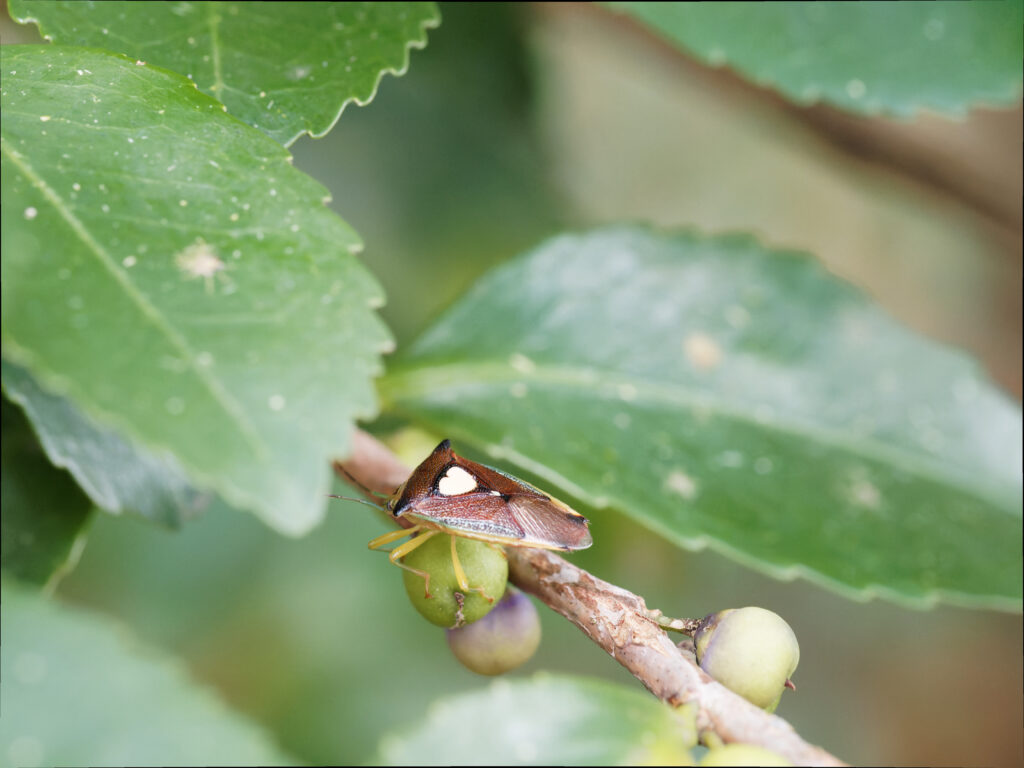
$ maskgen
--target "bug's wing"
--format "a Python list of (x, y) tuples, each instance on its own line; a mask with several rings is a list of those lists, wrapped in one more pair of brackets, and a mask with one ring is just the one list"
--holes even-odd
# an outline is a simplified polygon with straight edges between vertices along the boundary
[(520, 545), (563, 550), (585, 549), (592, 544), (586, 518), (565, 504), (526, 482), (491, 467), (466, 460), (459, 457), (459, 461), (470, 467), (476, 476), (490, 488), (503, 494), (508, 507), (507, 515), (518, 530), (522, 531)]
[(534, 546), (564, 550), (574, 550), (588, 548), (592, 543), (587, 519), (556, 499), (551, 498), (543, 499), (531, 494), (511, 496), (507, 502), (511, 515), (523, 533), (523, 543), (530, 542), (529, 546)]
[(507, 544), (520, 542), (524, 535), (523, 529), (517, 524), (508, 504), (503, 497), (494, 495), (489, 492), (465, 493), (457, 497), (429, 496), (418, 499), (404, 512), (404, 516), (428, 522), (443, 530), (460, 535)]
[(432, 523), (442, 529), (456, 534), (505, 544), (563, 550), (567, 551), (589, 547), (592, 542), (586, 518), (555, 499), (532, 493), (512, 495), (505, 497), (487, 492), (464, 494), (458, 497), (428, 497), (417, 501), (406, 514)]
[(484, 488), (496, 491), (506, 496), (521, 495), (533, 495), (542, 499), (549, 498), (546, 494), (522, 480), (492, 467), (474, 462), (462, 457), (456, 457), (456, 462), (472, 474)]

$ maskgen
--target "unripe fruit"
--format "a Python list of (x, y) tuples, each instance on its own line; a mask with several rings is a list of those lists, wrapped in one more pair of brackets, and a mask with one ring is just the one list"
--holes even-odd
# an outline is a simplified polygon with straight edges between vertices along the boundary
[(466, 627), (446, 630), (448, 643), (453, 653), (460, 662), (470, 670), (483, 675), (499, 675), (520, 666), (532, 657), (539, 645), (541, 636), (540, 620), (535, 607), (528, 597), (510, 586), (501, 601), (485, 617)]
[(792, 764), (781, 756), (771, 751), (755, 745), (737, 743), (733, 743), (711, 748), (700, 762), (699, 766), (791, 766)]
[(759, 607), (747, 607), (739, 609), (728, 609), (705, 617), (694, 636), (697, 661), (702, 669), (731, 690), (770, 712), (777, 706), (786, 682), (796, 669), (799, 659), (799, 647), (796, 637), (789, 625), (775, 613)]
[[(428, 621), (446, 628), (462, 627), (480, 619), (492, 609), (504, 592), (508, 575), (508, 564), (503, 552), (483, 542), (439, 533), (404, 557), (403, 564), (430, 574), (429, 589), (430, 597), (426, 598), (424, 578), (418, 574), (403, 570), (405, 589), (413, 605)], [(456, 542), (458, 557), (471, 591), (465, 591), (458, 585), (452, 560), (451, 543), (453, 537)], [(494, 599), (489, 601), (477, 589), (482, 589), (484, 594)]]

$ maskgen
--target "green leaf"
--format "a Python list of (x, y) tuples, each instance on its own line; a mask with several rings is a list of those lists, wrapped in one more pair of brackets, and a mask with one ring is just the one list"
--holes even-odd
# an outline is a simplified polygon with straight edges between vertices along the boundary
[(690, 765), (689, 748), (697, 742), (693, 717), (685, 710), (675, 710), (647, 694), (629, 688), (597, 680), (539, 674), (528, 680), (498, 680), (482, 691), (441, 699), (432, 705), (424, 721), (412, 728), (401, 730), (383, 740), (380, 759), (385, 765), (638, 765)]
[(1021, 593), (1021, 413), (960, 355), (904, 330), (856, 290), (829, 275), (807, 255), (770, 251), (746, 236), (661, 235), (635, 227), (558, 238), (486, 276), (398, 360), (381, 386), (387, 406), (465, 444), (472, 444), (595, 507), (614, 507), (685, 547), (706, 545), (782, 578), (804, 575), (858, 598), (876, 594), (920, 604), (942, 598), (972, 605), (1019, 608)]
[(317, 137), (330, 131), (348, 102), (365, 105), (372, 100), (384, 74), (402, 75), (408, 70), (410, 49), (426, 46), (426, 30), (441, 23), (435, 3), (324, 3), (316, 2), (246, 3), (206, 2), (196, 3), (70, 2), (12, 0), (9, 4), (11, 16), (20, 23), (37, 22), (44, 37), (58, 43), (103, 48), (187, 75), (206, 93), (222, 101), (232, 115), (258, 128), (287, 147), (306, 131)]
[(693, 3), (611, 2), (605, 5), (633, 16), (709, 65), (728, 65), (758, 84), (771, 86), (801, 105), (821, 101), (858, 113), (909, 116), (924, 108), (959, 116), (981, 103), (1011, 105), (1020, 98), (1024, 47), (1022, 1), (1002, 2), (905, 3), (901, 2), (849, 3), (793, 2), (751, 4), (734, 2)]
[(174, 453), (196, 486), (213, 488), (235, 506), (252, 510), (280, 531), (300, 535), (321, 519), (329, 480), (328, 458), (345, 453), (353, 419), (376, 411), (371, 378), (380, 370), (379, 354), (391, 346), (389, 335), (371, 308), (382, 304), (381, 288), (351, 254), (361, 246), (354, 231), (324, 207), (325, 189), (290, 166), (288, 152), (263, 134), (224, 114), (222, 106), (181, 77), (101, 52), (75, 48), (7, 46), (3, 48), (2, 338), (5, 358), (25, 367), (46, 391), (69, 398), (90, 420), (117, 430), (150, 451)]
[(6, 579), (2, 586), (2, 614), (4, 633), (2, 704), (4, 715), (0, 722), (0, 749), (14, 766), (51, 765), (272, 765), (295, 764), (280, 753), (263, 732), (226, 708), (219, 699), (190, 680), (183, 665), (148, 648), (140, 648), (138, 641), (107, 619), (55, 603)]
[(91, 504), (68, 473), (56, 468), (47, 460), (33, 434), (25, 415), (20, 409), (2, 399), (2, 447), (0, 451), (0, 502), (3, 512), (0, 522), (0, 564), (5, 572), (28, 582), (52, 585), (59, 576), (72, 565), (85, 541), (85, 533), (91, 512)]
[(173, 455), (153, 453), (132, 443), (113, 430), (102, 428), (91, 422), (68, 400), (43, 391), (26, 370), (4, 360), (1, 366), (4, 393), (25, 410), (51, 462), (69, 471), (96, 506), (113, 513), (132, 511), (163, 524), (176, 527), (206, 504), (206, 497), (191, 487), (183, 470)]

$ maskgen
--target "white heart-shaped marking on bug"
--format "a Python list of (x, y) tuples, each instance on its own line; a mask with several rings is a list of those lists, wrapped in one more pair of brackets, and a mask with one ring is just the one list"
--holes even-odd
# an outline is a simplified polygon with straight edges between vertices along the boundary
[(456, 496), (471, 492), (477, 488), (477, 481), (470, 473), (458, 466), (451, 466), (438, 483), (438, 492), (445, 496)]

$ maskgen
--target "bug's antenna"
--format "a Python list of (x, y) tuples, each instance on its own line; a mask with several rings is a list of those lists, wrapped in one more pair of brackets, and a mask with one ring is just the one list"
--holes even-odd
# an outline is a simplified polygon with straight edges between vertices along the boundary
[(327, 498), (332, 498), (352, 501), (365, 504), (379, 510), (381, 509), (380, 505), (374, 503), (366, 500), (358, 498), (339, 495), (328, 495)]
[[(384, 499), (388, 498), (386, 495), (375, 491), (367, 487), (353, 476), (338, 462), (334, 462), (333, 467), (340, 472), (354, 485), (368, 495)], [(338, 498), (349, 498), (347, 497), (335, 497)]]

